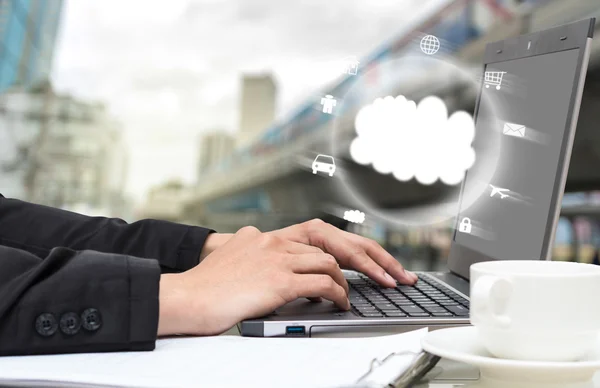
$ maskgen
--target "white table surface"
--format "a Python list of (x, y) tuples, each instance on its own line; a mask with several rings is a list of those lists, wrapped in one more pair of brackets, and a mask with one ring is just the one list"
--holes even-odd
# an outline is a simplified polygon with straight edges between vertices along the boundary
[[(502, 382), (496, 381), (483, 381), (479, 379), (478, 369), (469, 365), (448, 360), (442, 359), (438, 364), (428, 375), (430, 381), (419, 384), (413, 388), (467, 388), (497, 388), (501, 387), (514, 388), (600, 388), (600, 372), (596, 374), (594, 380), (590, 382), (576, 383), (566, 386), (562, 384), (554, 386), (546, 383), (542, 384), (537, 384), (529, 382), (517, 381), (506, 381)], [(224, 333), (224, 335), (240, 335), (237, 326)]]

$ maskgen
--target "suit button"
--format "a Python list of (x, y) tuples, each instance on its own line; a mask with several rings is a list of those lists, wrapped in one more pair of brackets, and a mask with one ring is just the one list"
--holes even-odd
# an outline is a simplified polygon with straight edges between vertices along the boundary
[(43, 313), (36, 318), (35, 324), (35, 328), (38, 334), (44, 337), (48, 337), (52, 336), (56, 332), (58, 328), (58, 324), (56, 320), (54, 315), (50, 313)]
[(60, 320), (60, 328), (63, 333), (67, 335), (74, 335), (79, 332), (81, 325), (81, 319), (76, 313), (70, 312), (63, 315)]
[(95, 331), (99, 329), (102, 325), (102, 321), (101, 316), (99, 311), (93, 308), (88, 308), (82, 313), (81, 317), (82, 321), (82, 325), (85, 330), (91, 331)]

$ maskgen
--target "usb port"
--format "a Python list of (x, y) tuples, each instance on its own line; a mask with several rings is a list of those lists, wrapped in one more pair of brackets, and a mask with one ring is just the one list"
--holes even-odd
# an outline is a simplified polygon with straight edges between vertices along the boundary
[(305, 326), (287, 326), (286, 329), (286, 336), (304, 336), (305, 334)]

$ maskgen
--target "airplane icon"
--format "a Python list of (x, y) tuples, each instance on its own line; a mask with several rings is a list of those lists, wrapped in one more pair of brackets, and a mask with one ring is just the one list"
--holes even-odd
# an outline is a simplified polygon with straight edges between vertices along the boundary
[(497, 192), (500, 196), (502, 200), (503, 199), (510, 196), (507, 194), (503, 194), (503, 192), (511, 191), (508, 189), (500, 188), (490, 184), (492, 191), (490, 195), (490, 197), (493, 197)]

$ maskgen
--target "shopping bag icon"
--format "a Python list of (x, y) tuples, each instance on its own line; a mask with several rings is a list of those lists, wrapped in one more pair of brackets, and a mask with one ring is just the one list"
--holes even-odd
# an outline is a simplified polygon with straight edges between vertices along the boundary
[(521, 137), (525, 137), (525, 132), (526, 128), (524, 125), (518, 124), (509, 123), (505, 123), (504, 126), (503, 130), (503, 134), (510, 136)]

